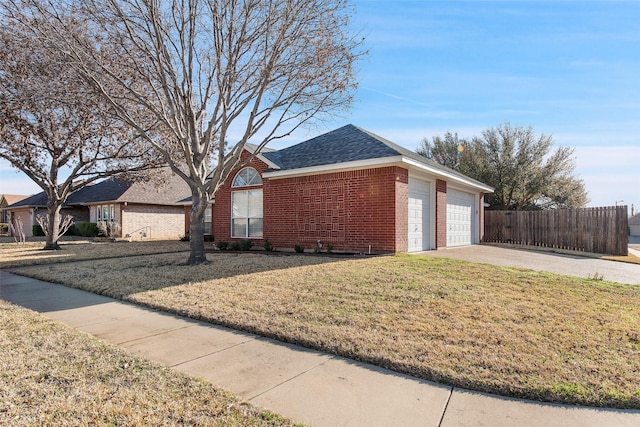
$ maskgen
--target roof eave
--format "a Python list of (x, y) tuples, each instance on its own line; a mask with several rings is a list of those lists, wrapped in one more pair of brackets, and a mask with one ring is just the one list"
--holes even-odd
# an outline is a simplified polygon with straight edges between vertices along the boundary
[(0, 209), (7, 210), (23, 209), (30, 208), (38, 208), (45, 207), (47, 206), (31, 205), (21, 205), (17, 206), (9, 205)]
[(302, 176), (315, 175), (361, 169), (365, 168), (391, 166), (407, 166), (421, 170), (442, 178), (471, 187), (477, 190), (490, 193), (494, 191), (491, 187), (483, 184), (471, 179), (467, 179), (404, 156), (400, 155), (398, 156), (386, 157), (348, 162), (302, 168), (265, 172), (262, 174), (264, 178), (275, 179), (282, 179)]
[(245, 144), (244, 149), (266, 164), (269, 168), (274, 169), (281, 169), (281, 167), (272, 161), (267, 158), (263, 155), (262, 151), (256, 154), (257, 147), (252, 144)]
[(300, 168), (265, 172), (261, 175), (265, 178), (274, 179), (280, 179), (311, 175), (315, 175), (361, 169), (366, 168), (399, 165), (402, 163), (402, 156), (395, 156), (393, 157), (386, 157), (331, 164)]
[(407, 157), (403, 157), (402, 162), (440, 177), (446, 178), (447, 180), (452, 181), (472, 187), (477, 190), (492, 194), (495, 190), (491, 187), (476, 181), (470, 178), (466, 179), (462, 177), (444, 170), (439, 169), (426, 164)]

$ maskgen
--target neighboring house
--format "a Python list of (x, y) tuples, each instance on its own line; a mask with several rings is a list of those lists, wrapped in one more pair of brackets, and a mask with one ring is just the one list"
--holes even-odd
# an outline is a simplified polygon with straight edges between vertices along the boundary
[(628, 219), (628, 224), (631, 237), (632, 236), (640, 236), (640, 213), (639, 213), (632, 216)]
[(9, 205), (18, 202), (30, 196), (22, 195), (2, 194), (0, 197), (0, 223), (10, 223), (10, 212), (6, 209)]
[[(130, 237), (134, 239), (177, 239), (184, 235), (185, 226), (184, 203), (180, 202), (191, 192), (183, 180), (173, 174), (165, 173), (165, 180), (160, 184), (127, 181), (111, 178), (88, 186), (70, 195), (60, 212), (62, 216), (69, 214), (74, 217), (74, 222), (116, 221), (121, 225), (121, 237)], [(32, 226), (36, 224), (37, 215), (46, 213), (47, 196), (42, 192), (13, 204), (8, 208), (13, 216), (22, 218), (23, 227), (26, 236), (32, 236)]]
[[(267, 239), (277, 248), (293, 248), (297, 244), (309, 250), (321, 243), (324, 251), (330, 244), (333, 250), (378, 253), (411, 252), (480, 243), (483, 233), (484, 194), (494, 190), (490, 187), (358, 127), (348, 125), (282, 150), (262, 152), (252, 159), (250, 164), (234, 172), (216, 194), (213, 209), (213, 232), (216, 241), (232, 241), (240, 239), (252, 239), (257, 247)], [(249, 146), (242, 155), (247, 160), (253, 147)]]

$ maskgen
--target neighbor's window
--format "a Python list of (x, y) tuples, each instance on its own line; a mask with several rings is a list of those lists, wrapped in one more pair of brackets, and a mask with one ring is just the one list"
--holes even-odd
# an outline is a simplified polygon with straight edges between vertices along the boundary
[(204, 235), (208, 235), (212, 234), (212, 212), (210, 204), (205, 210), (203, 218), (204, 224)]
[[(246, 190), (236, 190), (231, 193), (231, 203), (232, 237), (237, 238), (263, 238), (263, 194), (262, 189), (248, 189)], [(262, 181), (257, 171), (252, 168), (245, 168), (238, 173), (234, 179), (232, 185), (233, 188), (262, 185)]]
[(97, 205), (97, 222), (104, 221), (115, 221), (115, 205), (111, 204), (112, 205)]

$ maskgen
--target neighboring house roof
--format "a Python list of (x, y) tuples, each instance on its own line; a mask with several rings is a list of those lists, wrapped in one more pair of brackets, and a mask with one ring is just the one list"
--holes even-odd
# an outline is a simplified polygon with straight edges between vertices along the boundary
[(639, 213), (632, 216), (628, 219), (628, 225), (640, 225), (640, 213)]
[(266, 176), (278, 176), (289, 175), (284, 171), (291, 171), (309, 168), (318, 168), (324, 166), (339, 166), (343, 164), (353, 163), (372, 162), (379, 165), (391, 162), (409, 164), (436, 174), (459, 181), (486, 191), (494, 191), (491, 187), (418, 154), (370, 132), (350, 124), (290, 147), (281, 150), (261, 153), (264, 157), (277, 166), (266, 171)]
[[(165, 181), (160, 184), (148, 183), (110, 178), (88, 186), (70, 195), (64, 206), (79, 205), (86, 205), (100, 203), (134, 203), (158, 205), (176, 205), (190, 193), (188, 186), (180, 177), (166, 172), (164, 176)], [(46, 193), (42, 192), (10, 205), (11, 208), (26, 207), (46, 207), (47, 203)]]
[(3, 207), (11, 205), (28, 197), (30, 197), (26, 195), (2, 194), (0, 197), (0, 207)]

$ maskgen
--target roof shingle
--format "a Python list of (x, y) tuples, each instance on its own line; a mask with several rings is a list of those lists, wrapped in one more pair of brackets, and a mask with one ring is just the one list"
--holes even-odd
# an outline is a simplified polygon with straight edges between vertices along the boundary
[[(183, 199), (191, 194), (188, 186), (179, 176), (163, 171), (164, 180), (160, 185), (152, 182), (142, 182), (118, 179), (113, 177), (85, 187), (69, 196), (64, 206), (93, 204), (104, 202), (119, 203), (123, 202), (158, 205), (177, 205)], [(45, 193), (41, 192), (13, 204), (9, 207), (47, 207), (47, 197)]]

